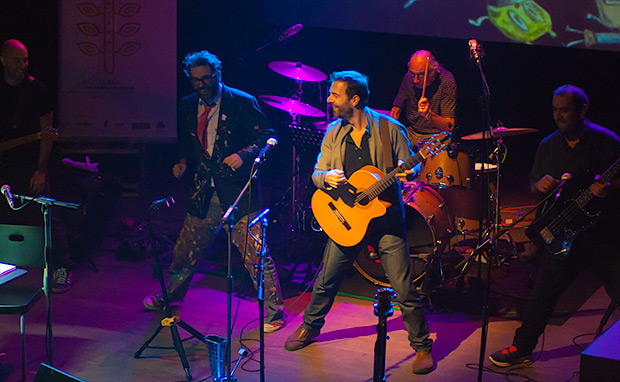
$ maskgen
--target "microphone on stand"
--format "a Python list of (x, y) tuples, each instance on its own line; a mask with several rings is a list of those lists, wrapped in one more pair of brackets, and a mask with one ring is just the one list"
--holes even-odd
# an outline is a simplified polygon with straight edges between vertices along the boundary
[(469, 57), (474, 60), (478, 63), (482, 57), (483, 53), (481, 45), (478, 43), (476, 39), (471, 39), (468, 41), (469, 49)]
[(292, 26), (281, 32), (277, 39), (278, 42), (281, 42), (295, 35), (300, 32), (303, 28), (302, 24), (297, 24)]
[(256, 52), (260, 51), (265, 48), (275, 43), (280, 43), (290, 38), (300, 32), (303, 28), (302, 24), (296, 24), (278, 33), (273, 33), (268, 37), (266, 42), (254, 51)]
[(248, 227), (251, 227), (258, 223), (261, 220), (268, 214), (269, 214), (270, 210), (269, 208), (266, 208), (249, 223)]
[(165, 198), (154, 201), (151, 205), (150, 208), (159, 208), (159, 206), (164, 204), (167, 206), (165, 207), (170, 207), (171, 205), (176, 203), (173, 197), (171, 196)]
[(257, 158), (255, 158), (254, 162), (257, 163), (262, 163), (267, 155), (278, 143), (276, 139), (272, 137), (267, 140), (266, 145), (260, 152)]
[(14, 209), (14, 206), (13, 197), (10, 190), (10, 186), (5, 184), (0, 188), (0, 192), (4, 195), (11, 209)]
[(569, 173), (564, 173), (561, 177), (561, 181), (557, 189), (557, 192), (555, 196), (555, 200), (557, 200), (560, 196), (567, 181), (569, 181), (572, 177), (573, 176)]

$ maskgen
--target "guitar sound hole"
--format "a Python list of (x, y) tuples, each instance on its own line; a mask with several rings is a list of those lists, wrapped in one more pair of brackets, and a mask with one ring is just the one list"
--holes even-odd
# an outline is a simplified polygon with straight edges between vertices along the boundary
[(357, 203), (364, 206), (368, 204), (369, 202), (369, 200), (368, 196), (366, 196), (364, 197)]

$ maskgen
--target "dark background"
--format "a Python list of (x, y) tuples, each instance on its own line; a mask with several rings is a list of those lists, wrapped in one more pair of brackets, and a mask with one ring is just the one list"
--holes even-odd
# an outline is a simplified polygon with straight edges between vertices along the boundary
[[(299, 61), (329, 74), (335, 70), (353, 69), (369, 75), (371, 87), (370, 107), (388, 110), (397, 91), (411, 53), (419, 49), (429, 49), (444, 67), (454, 74), (458, 86), (457, 137), (482, 130), (481, 83), (480, 70), (469, 61), (467, 39), (455, 39), (306, 27), (300, 33), (281, 43), (274, 43), (257, 52), (257, 48), (291, 25), (274, 25), (263, 22), (263, 1), (207, 1), (179, 0), (177, 18), (178, 98), (192, 91), (182, 71), (181, 60), (190, 51), (207, 49), (219, 56), (223, 63), (223, 79), (226, 84), (256, 95), (291, 96), (297, 88), (297, 82), (269, 70), (268, 63), (272, 61)], [(490, 111), (492, 122), (500, 120), (508, 127), (534, 127), (541, 132), (506, 139), (508, 153), (503, 176), (526, 189), (526, 176), (538, 142), (555, 129), (551, 116), (551, 92), (560, 85), (570, 83), (583, 88), (591, 99), (589, 117), (593, 121), (619, 133), (620, 53), (616, 52), (482, 41), (484, 51), (483, 70), (491, 90)], [(22, 0), (0, 0), (0, 39), (17, 38), (28, 47), (30, 55), (30, 73), (56, 90), (58, 69), (57, 40), (59, 27), (57, 3), (52, 1)], [(290, 117), (282, 111), (263, 105), (279, 135), (280, 143), (262, 174), (275, 190), (271, 200), (288, 199), (292, 165)], [(146, 198), (164, 197), (171, 182), (170, 169), (175, 160), (174, 145), (159, 145), (148, 146), (145, 151), (148, 157), (135, 163), (147, 164), (141, 177), (147, 181), (144, 191)], [(324, 110), (328, 83), (304, 83), (302, 101)], [(297, 151), (302, 153), (302, 179), (307, 177), (318, 148), (311, 143)], [(363, 9), (341, 9), (341, 18), (356, 18), (365, 13)], [(478, 142), (466, 142), (461, 145), (461, 149), (474, 152)], [(127, 162), (122, 162), (109, 171), (126, 171)], [(307, 117), (301, 119), (302, 126), (318, 120)]]
[[(613, 29), (613, 25), (617, 26), (619, 21), (616, 16), (619, 5), (595, 0), (516, 0), (511, 1), (501, 0), (478, 1), (474, 0), (396, 0), (386, 1), (364, 0), (265, 0), (266, 20), (273, 21), (299, 22), (305, 25), (375, 32), (398, 33), (422, 36), (456, 38), (474, 38), (486, 41), (511, 42), (510, 38), (503, 34), (502, 29), (509, 34), (516, 33), (516, 42), (525, 42), (518, 39), (534, 39), (528, 41), (534, 45), (557, 46), (573, 46), (577, 40), (577, 46), (584, 47), (584, 29), (596, 34), (609, 34), (617, 39), (618, 35)], [(598, 35), (598, 43), (592, 44), (591, 49), (613, 50), (618, 51), (620, 47), (617, 41), (613, 44)], [(354, 7), (359, 10), (354, 17), (342, 17), (343, 11)], [(500, 16), (496, 21), (497, 27), (488, 19), (491, 14), (507, 16), (505, 20)], [(593, 17), (599, 17), (599, 7), (603, 13), (599, 18), (610, 26), (611, 30)], [(550, 18), (550, 23), (545, 21), (546, 16)]]

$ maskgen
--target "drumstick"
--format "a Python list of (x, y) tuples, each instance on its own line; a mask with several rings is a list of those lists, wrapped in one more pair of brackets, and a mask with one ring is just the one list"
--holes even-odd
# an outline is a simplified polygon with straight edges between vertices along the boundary
[(426, 62), (426, 64), (425, 69), (423, 83), (423, 89), (421, 99), (425, 97), (425, 90), (427, 77), (428, 65), (429, 61), (427, 57)]

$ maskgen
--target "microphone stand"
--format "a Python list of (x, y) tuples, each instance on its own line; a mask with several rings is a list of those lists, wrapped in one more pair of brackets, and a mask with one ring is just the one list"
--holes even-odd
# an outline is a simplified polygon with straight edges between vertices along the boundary
[[(215, 232), (216, 237), (226, 225), (228, 225), (227, 236), (227, 345), (225, 353), (225, 376), (220, 380), (223, 382), (236, 382), (237, 378), (231, 375), (231, 351), (232, 329), (232, 299), (233, 287), (232, 264), (232, 232), (234, 228), (234, 218), (233, 213), (245, 193), (249, 187), (253, 179), (257, 176), (260, 164), (265, 160), (259, 157), (254, 161), (249, 178), (245, 185), (233, 203), (224, 214), (221, 219), (220, 223)], [(261, 324), (261, 332), (264, 330)], [(249, 229), (249, 220), (248, 227)]]
[[(479, 224), (479, 243), (477, 249), (483, 247), (482, 244), (491, 243), (488, 253), (487, 264), (487, 283), (485, 289), (484, 299), (482, 312), (481, 333), (481, 340), (478, 370), (478, 382), (482, 382), (483, 369), (488, 331), (490, 288), (491, 266), (495, 248), (495, 238), (499, 235), (491, 235), (491, 239), (481, 243), (483, 238), (482, 232), (483, 220), (482, 218)], [(474, 59), (479, 71), (482, 83), (482, 94), (483, 116), (484, 129), (483, 130), (483, 158), (488, 158), (489, 146), (488, 140), (493, 138), (490, 114), (490, 90), (483, 71), (481, 60), (483, 53), (481, 47), (475, 46), (469, 56)], [(490, 181), (490, 175), (486, 171), (486, 176), (487, 186), (486, 191), (488, 196)], [(482, 263), (478, 261), (478, 273), (480, 276)], [(478, 251), (474, 251), (469, 258), (474, 258)], [(497, 230), (498, 226), (493, 226), (490, 230)], [(488, 214), (490, 218), (491, 209), (488, 208)], [(486, 134), (488, 130), (488, 139), (484, 139)], [(484, 203), (490, 203), (486, 197)], [(484, 171), (484, 161), (482, 165)]]
[(31, 201), (40, 204), (44, 220), (44, 261), (43, 284), (43, 288), (46, 300), (46, 341), (47, 347), (46, 349), (49, 365), (53, 366), (53, 340), (51, 314), (51, 304), (49, 280), (50, 276), (50, 267), (52, 251), (51, 206), (56, 206), (74, 209), (78, 208), (79, 204), (57, 201), (54, 199), (43, 196), (34, 197), (14, 194), (12, 198), (19, 198), (22, 204), (26, 201)]
[[(471, 258), (478, 256), (487, 248), (490, 255), (495, 251), (495, 244), (498, 239), (518, 224), (527, 216), (538, 209), (541, 205), (549, 200), (555, 193), (555, 191), (550, 193), (527, 212), (521, 216), (508, 226), (498, 230), (493, 235), (489, 230), (486, 240), (482, 241), (482, 236), (479, 243), (472, 253)], [(487, 281), (485, 299), (483, 307), (482, 330), (481, 336), (480, 357), (478, 367), (478, 381), (482, 381), (483, 366), (485, 353), (488, 328), (488, 310), (490, 291), (490, 274), (491, 264), (488, 260), (487, 265)], [(461, 271), (461, 276), (464, 274), (471, 263), (467, 260)], [(461, 267), (463, 263), (457, 265), (457, 268)]]
[[(264, 261), (266, 237), (266, 231), (268, 224), (267, 216), (269, 212), (268, 208), (259, 214), (260, 219), (262, 223), (261, 227), (262, 229), (260, 241), (261, 245), (260, 252), (259, 251), (260, 261), (258, 267), (257, 281), (258, 287), (258, 298), (259, 320), (259, 333), (260, 355), (260, 381), (265, 382), (264, 355), (264, 302), (265, 298), (264, 283)], [(247, 229), (249, 229), (253, 224), (250, 224)]]
[(377, 332), (377, 337), (374, 350), (374, 365), (373, 382), (382, 382), (386, 381), (385, 370), (386, 348), (386, 342), (389, 338), (387, 331), (387, 318), (393, 315), (393, 304), (391, 303), (391, 299), (396, 297), (396, 294), (392, 288), (381, 288), (376, 291), (375, 297), (378, 301), (372, 305), (374, 305), (374, 313), (378, 318), (378, 323), (376, 328)]

